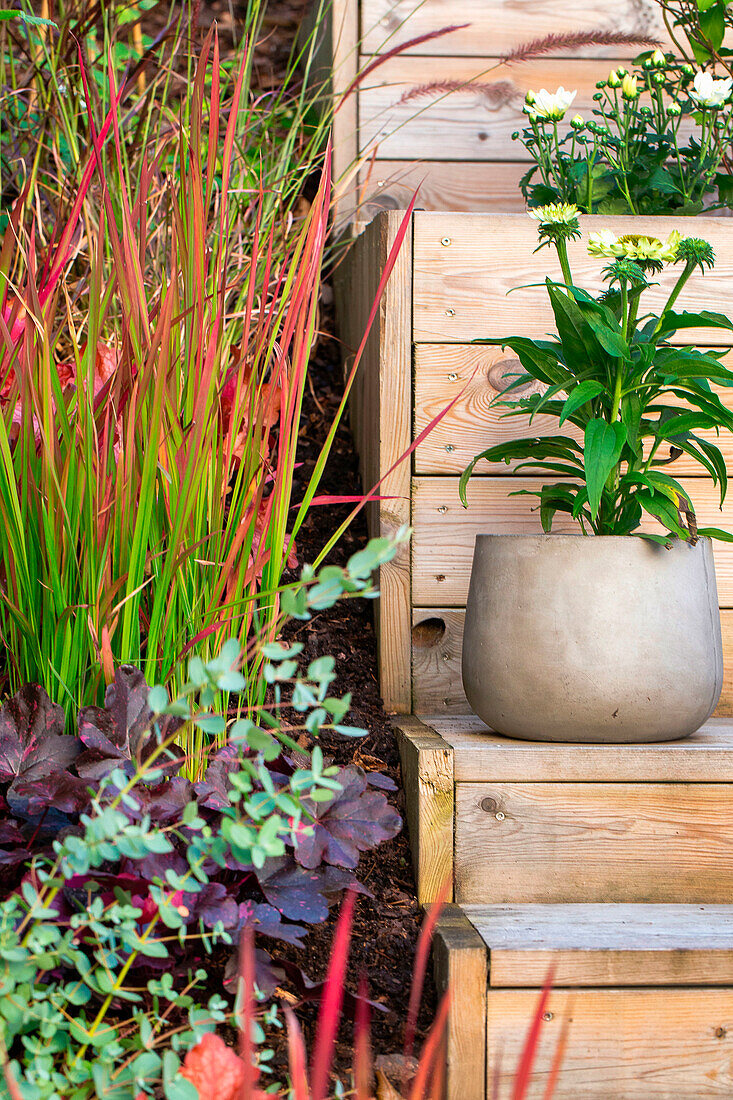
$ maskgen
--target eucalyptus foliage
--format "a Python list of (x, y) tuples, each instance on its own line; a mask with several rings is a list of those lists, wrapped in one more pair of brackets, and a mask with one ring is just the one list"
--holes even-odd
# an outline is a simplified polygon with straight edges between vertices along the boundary
[[(583, 442), (565, 434), (523, 438), (488, 448), (472, 461), (461, 476), (460, 495), (465, 506), (468, 481), (479, 461), (514, 463), (512, 473), (539, 472), (563, 479), (516, 493), (539, 497), (542, 528), (550, 532), (556, 512), (569, 513), (586, 534), (627, 535), (637, 532), (645, 514), (659, 521), (668, 534), (644, 533), (644, 537), (665, 543), (672, 536), (692, 541), (702, 534), (733, 542), (732, 534), (717, 528), (698, 529), (692, 503), (684, 487), (664, 469), (684, 453), (697, 462), (719, 488), (721, 508), (727, 491), (727, 469), (720, 448), (699, 432), (733, 431), (733, 416), (720, 399), (716, 388), (733, 386), (733, 373), (723, 363), (725, 351), (673, 345), (679, 334), (691, 329), (733, 330), (733, 323), (719, 312), (677, 312), (676, 303), (693, 271), (713, 267), (714, 253), (708, 242), (675, 234), (666, 242), (634, 233), (617, 238), (609, 231), (590, 235), (588, 252), (609, 261), (602, 272), (607, 289), (598, 296), (574, 285), (566, 242), (581, 237), (577, 208), (559, 205), (538, 210), (540, 243), (556, 247), (565, 282), (545, 281), (558, 333), (553, 338), (535, 341), (526, 337), (480, 341), (511, 348), (522, 365), (496, 403), (507, 410), (504, 416), (528, 418), (530, 425), (538, 414), (556, 418), (559, 426), (575, 426)], [(643, 312), (643, 295), (669, 263), (680, 269), (659, 315)], [(526, 396), (511, 396), (525, 385), (540, 382), (543, 391)]]
[[(181, 693), (172, 699), (160, 685), (148, 691), (136, 669), (119, 670), (104, 709), (89, 707), (80, 717), (78, 739), (65, 734), (62, 710), (38, 689), (28, 689), (0, 711), (0, 776), (5, 802), (0, 831), (0, 864), (5, 874), (26, 867), (17, 887), (0, 901), (0, 1067), (25, 1100), (134, 1100), (141, 1092), (178, 1100), (196, 1100), (196, 1088), (180, 1073), (186, 1053), (218, 1025), (238, 1023), (229, 1001), (211, 990), (205, 960), (217, 943), (235, 953), (244, 927), (297, 945), (305, 931), (301, 923), (324, 919), (332, 896), (346, 886), (360, 887), (353, 874), (360, 852), (395, 834), (401, 822), (380, 791), (369, 791), (365, 772), (330, 765), (317, 745), (309, 755), (296, 738), (330, 728), (356, 737), (364, 732), (345, 724), (350, 699), (333, 695), (334, 659), (324, 656), (300, 668), (300, 644), (263, 646), (264, 673), (273, 691), (269, 703), (227, 724), (228, 745), (220, 750), (213, 742), (204, 778), (195, 784), (180, 775), (181, 751), (190, 724), (209, 736), (227, 722), (214, 708), (223, 693), (243, 691), (240, 644), (231, 640), (208, 662), (192, 657)], [(395, 541), (375, 539), (343, 568), (305, 569), (305, 578), (287, 597), (301, 620), (349, 595), (373, 596), (372, 573), (393, 557), (404, 530)], [(260, 1003), (253, 1036), (261, 1072), (273, 1055), (265, 1046), (265, 1025), (280, 1026), (277, 1010), (267, 1006), (268, 957), (258, 951), (257, 981)]]

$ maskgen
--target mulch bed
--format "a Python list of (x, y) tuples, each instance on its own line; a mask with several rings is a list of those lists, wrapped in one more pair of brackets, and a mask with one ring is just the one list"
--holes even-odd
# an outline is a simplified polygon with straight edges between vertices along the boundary
[[(358, 897), (350, 960), (351, 979), (348, 986), (355, 992), (361, 971), (367, 975), (371, 999), (381, 1003), (388, 1011), (372, 1013), (372, 1037), (375, 1054), (392, 1054), (400, 1047), (413, 973), (412, 961), (421, 919), (405, 829), (397, 838), (362, 856), (357, 874), (373, 897)], [(305, 644), (305, 659), (328, 653), (336, 658), (338, 677), (333, 689), (337, 693), (352, 692), (353, 703), (349, 722), (370, 731), (368, 736), (356, 741), (335, 736), (324, 736), (319, 740), (326, 754), (339, 764), (357, 763), (367, 770), (379, 770), (401, 785), (400, 763), (395, 737), (380, 698), (372, 601), (347, 600), (305, 624), (293, 624), (288, 634)], [(322, 290), (321, 335), (310, 371), (311, 388), (307, 389), (301, 430), (299, 482), (304, 487), (338, 407), (343, 390), (341, 355), (334, 333), (330, 285)], [(355, 495), (362, 491), (352, 436), (347, 422), (341, 422), (320, 491), (323, 495)], [(316, 506), (310, 512), (299, 535), (297, 550), (300, 562), (312, 561), (353, 506)], [(287, 952), (311, 977), (319, 977), (325, 972), (337, 912), (328, 921), (310, 931), (304, 948)], [(329, 558), (329, 563), (342, 564), (367, 541), (365, 514), (361, 511)], [(352, 1055), (352, 1026), (346, 1022), (339, 1037), (338, 1068), (343, 1074), (350, 1068)], [(418, 1039), (429, 1024), (435, 1008), (435, 990), (428, 974), (419, 1023)], [(307, 1004), (299, 1014), (307, 1032), (312, 1034), (316, 1008)], [(401, 789), (390, 797), (404, 819), (404, 796)]]

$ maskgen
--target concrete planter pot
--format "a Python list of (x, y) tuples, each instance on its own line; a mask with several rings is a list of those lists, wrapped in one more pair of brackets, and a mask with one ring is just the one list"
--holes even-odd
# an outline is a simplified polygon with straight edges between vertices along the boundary
[(670, 550), (637, 537), (554, 535), (479, 535), (476, 540), (463, 641), (463, 679), (466, 695), (476, 714), (493, 730), (515, 738), (548, 741), (626, 743), (673, 740), (687, 736), (699, 728), (715, 710), (722, 688), (722, 642), (711, 540), (701, 538), (695, 546), (676, 541)]

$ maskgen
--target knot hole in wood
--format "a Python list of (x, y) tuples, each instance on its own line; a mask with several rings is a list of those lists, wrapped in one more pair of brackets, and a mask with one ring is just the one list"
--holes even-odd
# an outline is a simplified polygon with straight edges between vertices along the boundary
[[(518, 376), (525, 372), (518, 358), (514, 357), (506, 357), (493, 363), (487, 370), (487, 379), (492, 389), (498, 393), (502, 393), (515, 382)], [(533, 379), (511, 391), (518, 396), (525, 396), (533, 392), (540, 392), (544, 387)]]
[(414, 625), (412, 629), (412, 637), (413, 645), (417, 648), (424, 649), (431, 648), (440, 644), (444, 637), (446, 632), (446, 625), (445, 620), (437, 616), (428, 618)]

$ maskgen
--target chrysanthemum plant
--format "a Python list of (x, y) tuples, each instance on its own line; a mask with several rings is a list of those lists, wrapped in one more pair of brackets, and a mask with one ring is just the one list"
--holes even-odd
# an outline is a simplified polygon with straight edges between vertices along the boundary
[(523, 110), (528, 118), (528, 127), (512, 136), (521, 141), (535, 162), (521, 181), (522, 192), (532, 207), (554, 202), (573, 203), (584, 213), (641, 214), (698, 213), (705, 204), (726, 203), (733, 193), (731, 177), (720, 169), (733, 136), (732, 77), (720, 78), (655, 49), (631, 73), (621, 66), (597, 84), (592, 119), (576, 114), (565, 128), (561, 125), (577, 94), (561, 87), (555, 92), (528, 92)]
[[(698, 328), (733, 331), (733, 322), (716, 312), (677, 312), (677, 302), (693, 271), (712, 268), (715, 254), (707, 241), (672, 233), (666, 242), (637, 234), (615, 237), (609, 230), (589, 235), (588, 254), (609, 261), (602, 272), (607, 289), (597, 297), (574, 284), (566, 243), (581, 237), (577, 207), (558, 205), (531, 212), (539, 221), (540, 245), (555, 246), (564, 281), (545, 280), (558, 332), (552, 339), (534, 340), (524, 337), (480, 341), (511, 348), (521, 365), (497, 401), (508, 417), (556, 416), (559, 427), (575, 426), (583, 440), (560, 434), (519, 439), (487, 449), (471, 462), (461, 477), (460, 496), (465, 506), (468, 481), (479, 461), (514, 463), (512, 473), (539, 472), (563, 479), (515, 494), (538, 496), (542, 529), (550, 533), (556, 512), (569, 513), (587, 535), (639, 535), (665, 544), (674, 536), (692, 542), (704, 535), (733, 542), (733, 535), (717, 528), (698, 529), (692, 503), (684, 487), (665, 469), (684, 453), (699, 463), (719, 488), (721, 508), (727, 491), (725, 458), (708, 434), (733, 429), (733, 413), (721, 402), (717, 389), (733, 386), (733, 373), (723, 363), (724, 350), (706, 351), (672, 344), (678, 332)], [(642, 299), (651, 279), (670, 267), (679, 269), (660, 315), (645, 313)], [(646, 513), (663, 524), (664, 534), (637, 531)], [(511, 396), (534, 381), (544, 389), (529, 396)]]

